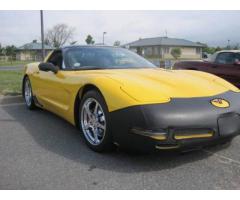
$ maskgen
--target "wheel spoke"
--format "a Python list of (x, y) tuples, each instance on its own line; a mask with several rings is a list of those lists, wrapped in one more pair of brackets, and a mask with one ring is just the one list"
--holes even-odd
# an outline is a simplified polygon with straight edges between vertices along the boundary
[(96, 102), (93, 113), (97, 116), (98, 107), (98, 103)]
[(98, 133), (97, 129), (94, 128), (93, 130), (94, 138), (94, 142), (97, 144), (99, 141), (98, 137)]
[(101, 130), (105, 130), (105, 126), (98, 122), (96, 125), (98, 126), (96, 127), (103, 129)]
[(91, 127), (90, 126), (87, 122), (84, 127), (86, 131), (87, 130)]
[(89, 106), (85, 105), (84, 109), (85, 109), (87, 116), (89, 119), (92, 119), (92, 113), (90, 111)]

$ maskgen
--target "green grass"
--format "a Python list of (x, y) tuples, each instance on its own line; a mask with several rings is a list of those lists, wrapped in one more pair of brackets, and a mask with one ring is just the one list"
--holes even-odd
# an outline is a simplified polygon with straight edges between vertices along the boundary
[(24, 65), (32, 62), (34, 61), (0, 61), (0, 67), (3, 66), (9, 66)]
[(23, 72), (21, 71), (0, 71), (0, 94), (3, 95), (16, 95), (21, 94), (21, 87), (23, 75)]

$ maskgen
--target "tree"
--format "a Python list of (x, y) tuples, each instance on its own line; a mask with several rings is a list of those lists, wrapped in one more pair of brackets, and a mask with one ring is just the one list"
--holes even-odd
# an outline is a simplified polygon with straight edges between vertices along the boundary
[(176, 59), (178, 59), (181, 55), (181, 49), (179, 48), (173, 48), (171, 51), (171, 55)]
[(120, 46), (121, 42), (117, 40), (118, 41), (115, 41), (113, 45), (116, 46)]
[(53, 28), (48, 30), (46, 34), (44, 43), (48, 45), (50, 45), (56, 48), (58, 48), (64, 45), (72, 39), (75, 31), (76, 30), (72, 27), (67, 26), (69, 25), (63, 24), (58, 24), (53, 27)]
[(209, 54), (213, 54), (218, 51), (221, 51), (222, 49), (222, 48), (218, 46), (216, 47), (212, 47), (206, 46), (203, 48), (203, 52), (205, 52)]
[(7, 56), (11, 56), (15, 54), (17, 49), (14, 45), (10, 45), (12, 46), (6, 46), (5, 48), (6, 54)]
[(3, 55), (4, 48), (2, 46), (0, 42), (0, 56)]
[(16, 59), (16, 50), (17, 50), (16, 46), (12, 45), (10, 45), (6, 46), (4, 49), (4, 47), (0, 47), (0, 55), (8, 56), (8, 59), (11, 61)]
[[(47, 45), (51, 45), (50, 42), (46, 37), (44, 40), (44, 44)], [(53, 45), (52, 44), (52, 46), (53, 46)]]
[(94, 38), (89, 34), (88, 36), (87, 34), (87, 37), (85, 41), (88, 45), (90, 44), (94, 44), (96, 42), (92, 39)]
[(215, 52), (223, 50), (222, 49), (222, 48), (218, 46), (219, 47), (215, 48)]
[(216, 49), (217, 48), (205, 46), (203, 49), (203, 52), (205, 52), (209, 54), (211, 54), (215, 53)]

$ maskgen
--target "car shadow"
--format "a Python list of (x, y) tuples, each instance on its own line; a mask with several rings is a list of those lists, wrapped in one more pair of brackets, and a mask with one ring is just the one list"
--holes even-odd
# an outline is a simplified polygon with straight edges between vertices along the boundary
[[(70, 160), (84, 164), (89, 166), (89, 171), (90, 171), (96, 168), (127, 173), (134, 173), (148, 171), (156, 171), (173, 168), (189, 163), (196, 162), (200, 160), (205, 159), (212, 154), (202, 151), (196, 151), (185, 153), (156, 153), (148, 154), (132, 153), (116, 150), (110, 153), (95, 153), (86, 146), (79, 130), (61, 118), (49, 112), (39, 109), (32, 111), (26, 109), (25, 105), (18, 105), (14, 106), (6, 106), (1, 108), (5, 111), (26, 129), (28, 133), (41, 147)], [(224, 146), (218, 149), (221, 150)]]

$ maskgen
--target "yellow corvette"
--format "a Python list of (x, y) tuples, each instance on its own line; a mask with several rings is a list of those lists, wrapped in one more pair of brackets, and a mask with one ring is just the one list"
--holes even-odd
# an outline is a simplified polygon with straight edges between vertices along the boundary
[(33, 63), (26, 66), (23, 81), (23, 94), (27, 107), (31, 109), (38, 107), (48, 110), (62, 117), (80, 129), (88, 146), (92, 149), (100, 152), (110, 149), (114, 144), (123, 147), (128, 147), (136, 149), (170, 149), (193, 148), (230, 141), (235, 136), (240, 133), (240, 90), (223, 79), (207, 73), (187, 70), (164, 70), (156, 67), (140, 56), (126, 49), (114, 47), (92, 46), (71, 46), (53, 51), (42, 63)]

